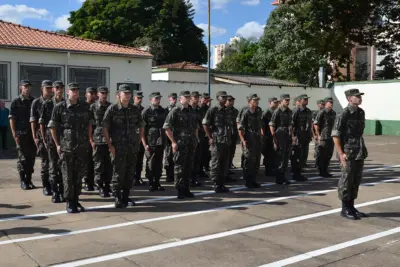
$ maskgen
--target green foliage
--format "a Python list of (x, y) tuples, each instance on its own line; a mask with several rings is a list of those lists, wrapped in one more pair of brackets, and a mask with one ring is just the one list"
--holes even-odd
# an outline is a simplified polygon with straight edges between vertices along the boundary
[(187, 61), (199, 64), (207, 63), (207, 48), (202, 40), (203, 36), (203, 31), (194, 24), (193, 19), (194, 13), (193, 6), (188, 2), (184, 0), (93, 0), (89, 1), (85, 1), (80, 9), (71, 13), (70, 16), (71, 27), (68, 29), (68, 33), (80, 37), (112, 42), (113, 43), (131, 46), (149, 46), (151, 52), (154, 56), (154, 60), (159, 64)]

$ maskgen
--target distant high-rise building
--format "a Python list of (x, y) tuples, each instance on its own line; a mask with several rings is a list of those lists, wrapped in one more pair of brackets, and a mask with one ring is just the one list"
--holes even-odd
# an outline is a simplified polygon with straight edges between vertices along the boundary
[(216, 68), (217, 64), (219, 64), (222, 60), (224, 56), (224, 52), (226, 45), (224, 44), (214, 45), (214, 55), (213, 68)]

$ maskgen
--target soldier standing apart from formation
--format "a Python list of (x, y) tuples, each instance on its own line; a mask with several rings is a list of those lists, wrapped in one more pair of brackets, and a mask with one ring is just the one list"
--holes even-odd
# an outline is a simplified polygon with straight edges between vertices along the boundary
[(229, 156), (232, 133), (230, 117), (229, 118), (227, 109), (225, 105), (227, 100), (227, 93), (224, 91), (219, 91), (216, 95), (218, 103), (216, 106), (209, 108), (202, 122), (204, 126), (203, 127), (208, 138), (211, 151), (211, 167), (210, 174), (211, 180), (215, 183), (214, 190), (217, 193), (229, 192), (229, 190), (224, 184), (228, 181), (224, 180), (227, 176), (229, 169)]
[[(192, 91), (191, 94), (190, 106), (196, 114), (196, 119), (198, 126), (198, 132), (199, 140), (201, 139), (199, 138), (204, 138), (204, 130), (202, 124), (203, 116), (199, 106), (200, 93), (197, 91)], [(202, 154), (201, 153), (202, 151), (200, 145), (200, 140), (199, 143), (196, 145), (194, 161), (194, 166), (192, 172), (190, 184), (191, 187), (197, 187), (203, 185), (198, 181), (197, 176), (201, 175), (200, 174), (200, 170)]]
[(20, 83), (21, 94), (11, 102), (9, 118), (11, 131), (17, 147), (18, 158), (17, 163), (17, 168), (20, 178), (20, 186), (22, 190), (36, 189), (32, 182), (32, 174), (34, 171), (36, 148), (33, 138), (29, 120), (30, 120), (30, 115), (32, 103), (34, 98), (30, 96), (31, 84), (29, 80), (22, 80)]
[(43, 80), (41, 86), (42, 95), (34, 100), (32, 103), (30, 121), (33, 138), (36, 144), (37, 152), (41, 159), (41, 177), (43, 189), (43, 195), (48, 196), (52, 195), (52, 192), (49, 177), (49, 160), (48, 153), (45, 147), (43, 139), (44, 139), (40, 132), (40, 128), (38, 124), (42, 111), (43, 107), (43, 103), (47, 100), (52, 98), (52, 88), (53, 86), (51, 80)]
[(229, 167), (230, 169), (234, 169), (236, 168), (233, 163), (234, 156), (235, 156), (238, 137), (238, 132), (236, 124), (236, 120), (240, 111), (234, 107), (235, 99), (232, 95), (228, 95), (226, 105), (227, 109), (227, 113), (229, 114), (231, 126), (231, 142), (229, 156)]
[(273, 138), (274, 142), (274, 147), (277, 154), (277, 158), (278, 164), (276, 172), (276, 184), (290, 184), (290, 181), (285, 179), (285, 175), (288, 165), (289, 158), (292, 151), (292, 144), (294, 140), (293, 134), (292, 121), (292, 112), (289, 107), (290, 101), (290, 94), (282, 94), (280, 97), (280, 106), (275, 110), (269, 123), (271, 134)]
[(317, 163), (319, 160), (319, 153), (318, 144), (319, 144), (315, 130), (315, 126), (314, 122), (316, 117), (319, 112), (320, 111), (324, 109), (325, 105), (325, 104), (324, 100), (318, 100), (317, 103), (318, 110), (315, 110), (312, 115), (313, 126), (312, 131), (313, 137), (315, 141), (314, 154), (315, 163), (315, 167), (318, 168)]
[(160, 106), (161, 96), (160, 92), (154, 92), (149, 95), (150, 105), (143, 110), (141, 114), (145, 125), (144, 128), (144, 136), (141, 141), (145, 149), (146, 163), (146, 173), (145, 175), (149, 182), (149, 192), (160, 191), (165, 191), (165, 189), (161, 186), (160, 181), (162, 174), (162, 164), (163, 156), (166, 140), (165, 132), (162, 128), (168, 113), (165, 109)]
[(102, 124), (103, 119), (106, 111), (111, 104), (107, 99), (109, 91), (106, 86), (101, 86), (97, 89), (98, 93), (98, 101), (94, 103), (90, 106), (90, 116), (91, 120), (94, 124), (93, 127), (93, 131), (89, 133), (89, 139), (93, 151), (94, 173), (94, 179), (99, 191), (99, 197), (111, 197), (111, 191), (112, 167), (109, 149), (103, 133)]
[[(210, 162), (211, 156), (209, 143), (203, 127), (202, 126), (200, 130), (199, 128), (199, 136), (201, 153), (200, 172), (200, 177), (206, 178), (209, 174), (205, 173), (210, 171)], [(203, 120), (205, 115), (207, 112), (210, 106), (212, 99), (211, 99), (209, 94), (207, 93), (203, 93), (200, 99), (200, 111), (202, 119)]]
[(365, 126), (365, 111), (358, 106), (362, 104), (362, 93), (357, 89), (350, 89), (344, 92), (349, 104), (337, 118), (332, 131), (332, 135), (335, 145), (340, 157), (341, 176), (339, 180), (338, 193), (339, 198), (342, 202), (342, 207), (341, 216), (346, 218), (355, 220), (364, 217), (368, 215), (358, 211), (354, 206), (354, 200), (357, 199), (359, 187), (361, 182), (364, 164), (364, 160), (368, 157), (368, 152), (364, 141), (363, 134)]
[(328, 171), (329, 164), (333, 154), (334, 148), (334, 144), (331, 135), (334, 123), (335, 123), (336, 113), (333, 109), (333, 98), (328, 97), (324, 99), (325, 108), (320, 111), (316, 116), (314, 122), (315, 130), (317, 138), (318, 146), (318, 152), (319, 156), (316, 164), (318, 168), (320, 176), (327, 178), (333, 177)]
[(182, 91), (179, 95), (180, 106), (173, 108), (167, 117), (163, 127), (165, 129), (167, 137), (170, 139), (172, 148), (174, 163), (175, 186), (177, 190), (177, 199), (189, 198), (193, 198), (194, 194), (189, 190), (189, 178), (191, 175), (193, 164), (195, 148), (198, 142), (198, 125), (196, 121), (196, 114), (189, 105), (191, 95), (189, 91)]
[[(93, 191), (95, 190), (94, 185), (95, 184), (94, 179), (94, 169), (93, 152), (93, 148), (91, 144), (87, 147), (89, 147), (87, 165), (87, 172), (83, 180), (84, 186), (85, 184), (84, 189), (87, 191)], [(86, 88), (86, 101), (89, 107), (96, 102), (97, 98), (97, 89), (93, 87), (90, 87)], [(89, 134), (93, 135), (93, 131), (95, 130), (95, 125), (92, 125), (92, 132)]]
[(117, 103), (110, 105), (106, 111), (102, 124), (103, 128), (103, 133), (109, 149), (111, 153), (111, 160), (113, 167), (113, 175), (112, 182), (116, 208), (124, 208), (135, 205), (134, 201), (129, 198), (130, 191), (132, 184), (132, 180), (140, 144), (144, 134), (144, 124), (139, 107), (130, 103), (131, 95), (131, 88), (126, 84), (121, 84), (118, 89), (118, 96)]
[(265, 175), (268, 176), (276, 176), (276, 153), (275, 153), (273, 137), (272, 137), (270, 129), (269, 124), (271, 120), (273, 112), (278, 108), (279, 100), (275, 97), (273, 97), (268, 99), (269, 104), (269, 108), (264, 111), (262, 119), (263, 119), (264, 132), (263, 153), (264, 157)]
[[(167, 141), (164, 152), (164, 168), (166, 172), (166, 182), (170, 183), (175, 181), (174, 180), (174, 168), (173, 155), (171, 143), (169, 139), (167, 137)], [(168, 114), (172, 109), (176, 107), (177, 99), (177, 94), (175, 93), (170, 93), (168, 97), (169, 97), (169, 102), (170, 104), (165, 108)]]
[[(53, 91), (54, 95), (52, 99), (46, 100), (43, 104), (42, 114), (41, 115), (39, 121), (41, 133), (43, 137), (43, 141), (46, 147), (49, 159), (49, 172), (51, 187), (53, 193), (51, 201), (54, 203), (60, 203), (65, 201), (63, 193), (64, 193), (64, 189), (61, 170), (60, 165), (60, 158), (57, 152), (57, 149), (51, 134), (51, 131), (48, 125), (51, 119), (52, 113), (55, 105), (56, 105), (62, 101), (64, 101), (63, 94), (64, 96), (64, 85), (62, 81), (55, 81), (53, 84)], [(57, 135), (59, 136), (59, 132)]]
[(68, 83), (67, 100), (59, 103), (54, 107), (48, 127), (51, 128), (51, 133), (61, 160), (61, 166), (64, 189), (64, 198), (67, 200), (66, 207), (68, 213), (73, 213), (84, 212), (85, 210), (79, 202), (79, 196), (81, 192), (82, 181), (86, 173), (89, 145), (89, 133), (92, 129), (92, 124), (89, 117), (89, 106), (86, 102), (79, 100), (79, 85), (76, 83)]
[[(140, 142), (139, 146), (139, 150), (137, 155), (137, 159), (134, 171), (134, 177), (133, 186), (143, 186), (147, 184), (141, 177), (141, 174), (143, 169), (143, 165), (145, 150), (142, 143)], [(141, 91), (134, 91), (134, 105), (138, 107), (141, 113), (144, 109), (143, 105), (142, 107), (143, 96), (143, 92)]]
[(239, 136), (241, 140), (243, 153), (244, 157), (243, 162), (243, 177), (246, 181), (245, 186), (248, 188), (260, 188), (261, 186), (256, 180), (260, 163), (261, 155), (262, 143), (262, 139), (264, 136), (262, 121), (262, 111), (259, 109), (257, 109), (260, 99), (257, 94), (251, 94), (246, 98), (248, 99), (249, 107), (246, 111), (244, 111), (240, 119), (238, 124)]

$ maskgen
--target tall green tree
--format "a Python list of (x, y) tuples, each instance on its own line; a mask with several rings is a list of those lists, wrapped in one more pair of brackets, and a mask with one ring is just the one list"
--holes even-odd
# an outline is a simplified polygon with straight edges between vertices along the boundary
[(85, 1), (80, 9), (71, 13), (70, 16), (71, 27), (68, 29), (68, 33), (80, 37), (112, 42), (113, 43), (131, 46), (148, 46), (157, 64), (163, 64), (184, 61), (188, 61), (200, 64), (207, 62), (207, 49), (203, 41), (203, 30), (197, 27), (193, 22), (194, 12), (193, 6), (185, 0), (92, 0), (90, 1)]

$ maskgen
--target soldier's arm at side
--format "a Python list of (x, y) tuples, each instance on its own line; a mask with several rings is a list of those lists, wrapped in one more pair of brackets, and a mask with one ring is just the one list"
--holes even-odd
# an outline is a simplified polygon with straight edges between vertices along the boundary
[[(109, 133), (109, 128), (110, 128), (113, 117), (112, 114), (112, 105), (110, 105), (107, 109), (104, 116), (102, 123), (102, 129), (105, 140), (108, 146), (110, 151), (114, 149), (114, 154), (115, 152), (115, 150), (111, 142), (111, 141)], [(115, 156), (115, 154), (113, 155)]]
[[(138, 124), (137, 124), (139, 128), (139, 136), (141, 141), (143, 141), (145, 138), (144, 130), (146, 123), (143, 118), (141, 114), (143, 113), (141, 113), (138, 117)], [(145, 147), (148, 145), (144, 146)]]
[(36, 130), (37, 128), (37, 107), (39, 103), (39, 101), (37, 100), (35, 101), (34, 101), (31, 107), (30, 118), (30, 123), (32, 134), (34, 140), (36, 145), (38, 146), (38, 142), (39, 142)]
[(17, 110), (16, 105), (14, 100), (11, 104), (10, 109), (9, 119), (12, 135), (16, 143), (19, 144), (19, 139), (16, 134), (16, 124), (17, 114)]
[(242, 114), (238, 123), (238, 130), (239, 136), (243, 145), (246, 147), (245, 130), (246, 130), (247, 122), (247, 116), (245, 112), (244, 114)]
[(211, 108), (209, 109), (208, 109), (205, 115), (205, 116), (202, 121), (204, 132), (205, 130), (206, 135), (211, 143), (213, 141), (210, 127), (212, 118), (212, 108)]
[(337, 118), (334, 125), (331, 136), (333, 137), (333, 140), (337, 151), (338, 151), (342, 165), (346, 168), (346, 164), (347, 156), (344, 152), (342, 148), (341, 140), (341, 136), (343, 133), (344, 127), (346, 122), (345, 121), (345, 115), (346, 111), (343, 111)]
[(92, 146), (94, 146), (93, 131), (93, 125), (95, 124), (94, 111), (94, 105), (96, 104), (92, 104), (89, 109), (89, 125), (88, 134), (89, 142), (90, 142)]
[(320, 139), (320, 126), (322, 125), (323, 117), (323, 113), (324, 115), (323, 111), (319, 111), (315, 118), (314, 123), (315, 134), (318, 140)]
[(276, 137), (275, 130), (278, 117), (277, 115), (278, 109), (274, 111), (271, 117), (269, 124), (271, 135), (276, 145), (278, 142), (278, 141)]
[[(141, 116), (141, 117), (145, 124), (147, 124), (147, 108), (146, 108), (142, 111)], [(146, 131), (143, 131), (143, 136), (141, 136), (141, 141), (143, 145), (144, 149), (145, 148), (148, 146), (146, 138), (144, 132)]]
[(57, 135), (57, 129), (60, 125), (61, 121), (60, 110), (59, 112), (60, 106), (56, 105), (53, 109), (51, 117), (51, 120), (49, 121), (48, 128), (50, 128), (51, 134), (54, 142), (57, 148), (58, 150), (60, 146), (59, 140), (59, 138)]
[(45, 126), (45, 119), (47, 112), (47, 105), (45, 104), (44, 103), (42, 111), (40, 115), (39, 122), (40, 132), (43, 139), (43, 142), (46, 147), (46, 141)]
[(175, 144), (176, 146), (176, 141), (174, 138), (172, 130), (174, 122), (175, 117), (174, 112), (175, 114), (175, 109), (172, 109), (167, 116), (167, 117), (163, 126), (163, 130), (164, 129), (167, 136), (171, 142), (171, 144)]

